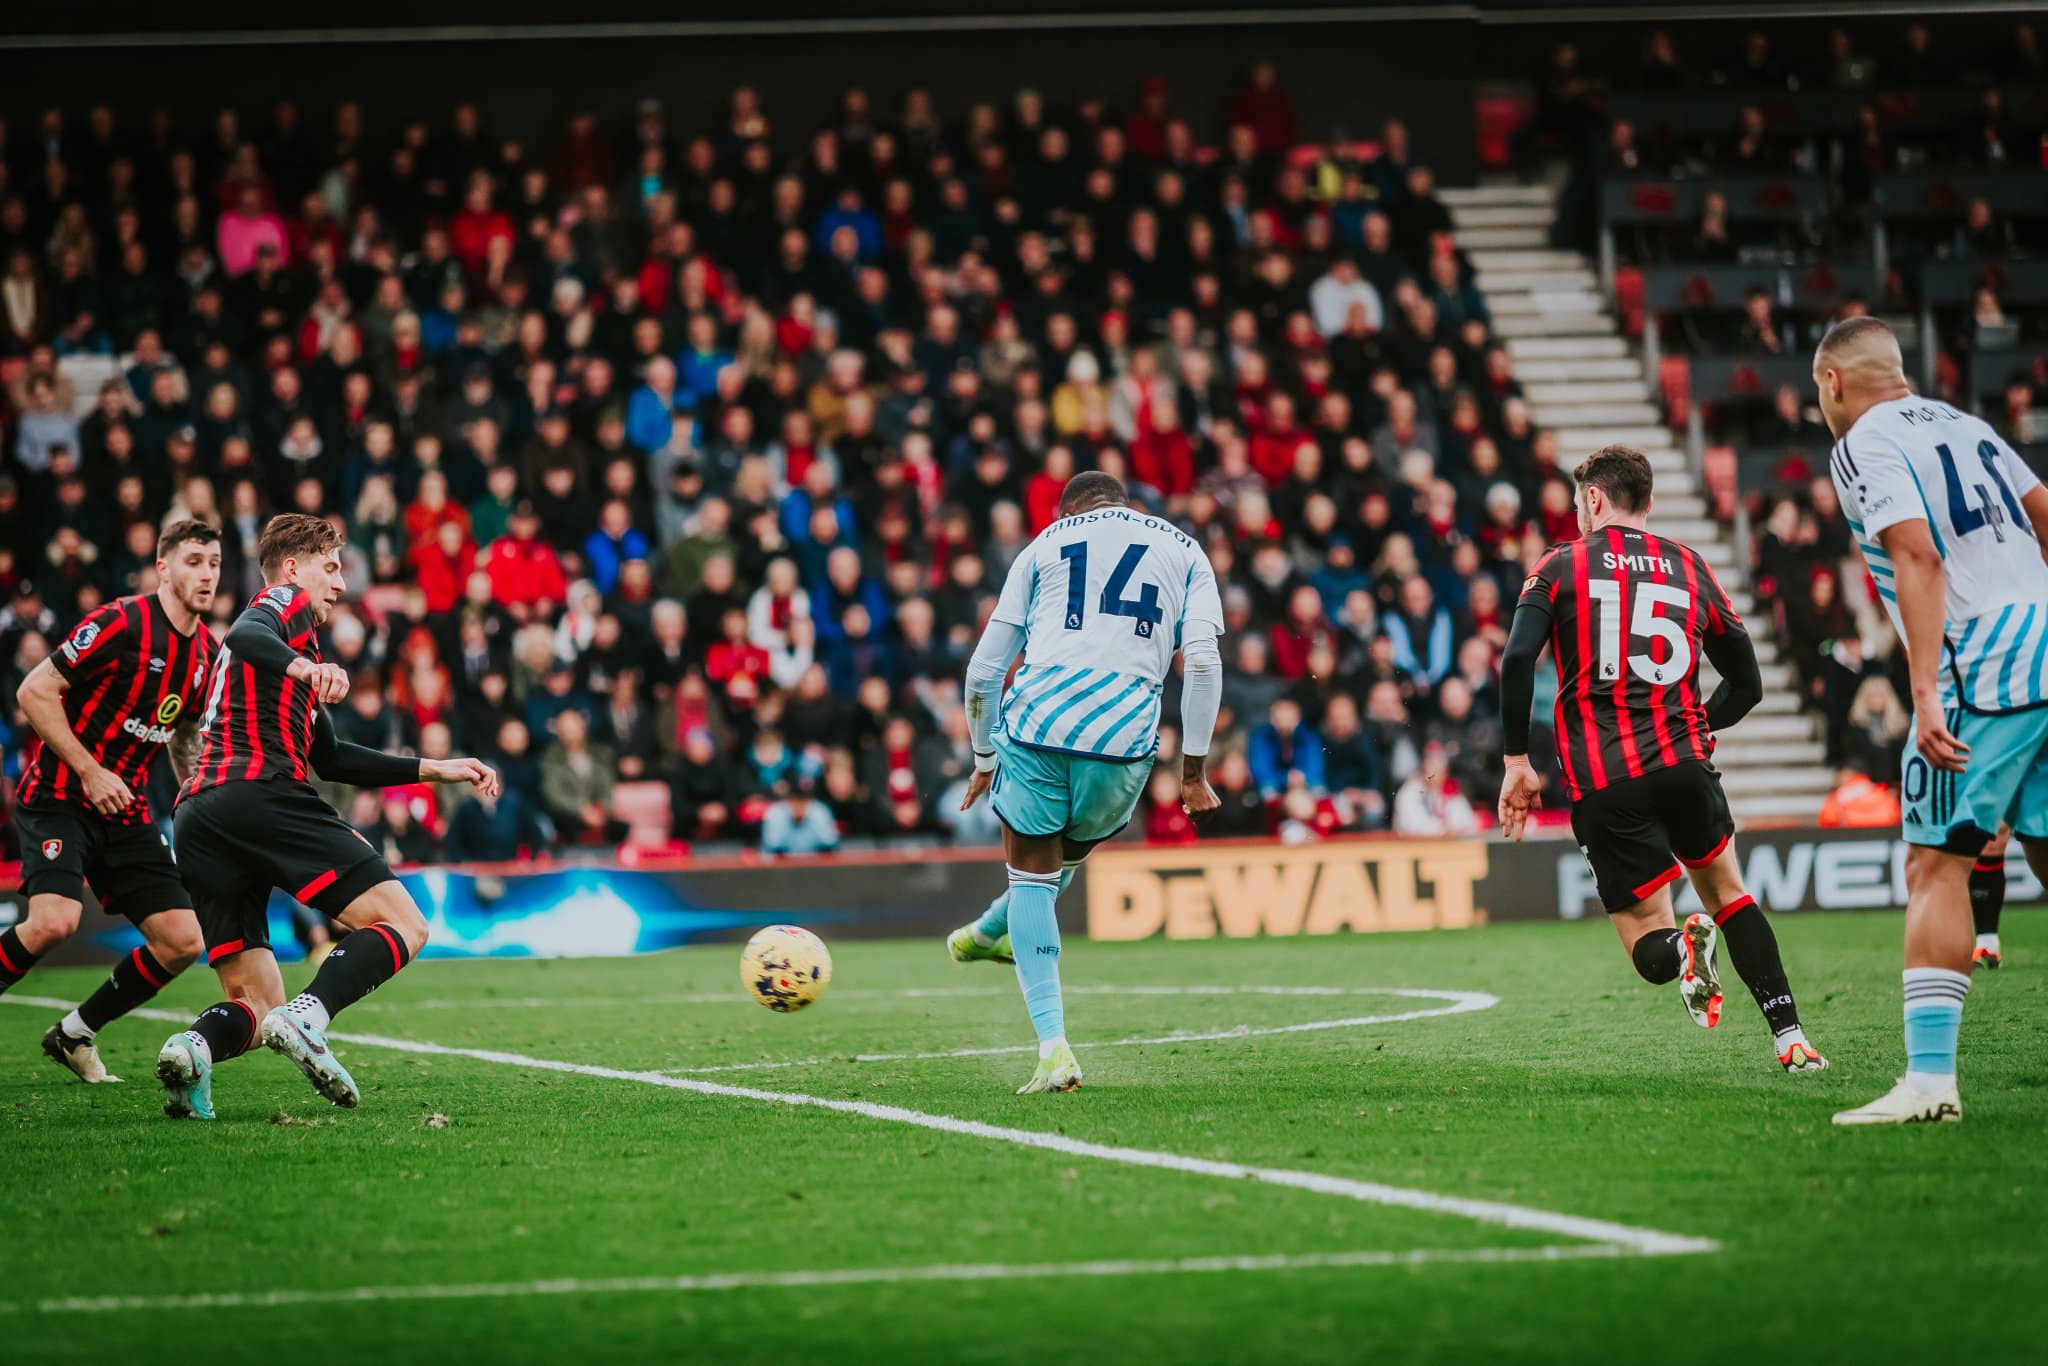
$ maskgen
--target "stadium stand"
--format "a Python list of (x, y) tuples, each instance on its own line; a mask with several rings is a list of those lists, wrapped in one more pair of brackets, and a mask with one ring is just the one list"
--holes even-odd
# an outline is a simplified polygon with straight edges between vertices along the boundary
[[(1766, 769), (1770, 795), (1749, 802), (1751, 814), (1811, 815), (1826, 789), (1866, 779), (1895, 783), (1900, 734), (1898, 651), (1824, 476), (1828, 435), (1811, 403), (1810, 350), (1833, 320), (1874, 311), (1894, 324), (1921, 390), (1985, 415), (2035, 466), (2048, 469), (2048, 425), (2038, 413), (2048, 378), (2048, 282), (2039, 253), (2048, 239), (2048, 77), (2033, 24), (2010, 26), (1995, 47), (1951, 53), (1927, 23), (1836, 29), (1790, 56), (1762, 29), (1705, 57), (1685, 45), (1709, 39), (1705, 28), (1650, 33), (1634, 74), (1581, 75), (1575, 46), (1559, 44), (1538, 79), (1534, 118), (1517, 143), (1526, 169), (1551, 156), (1569, 168), (1550, 241), (1596, 260), (1602, 302), (1629, 343), (1627, 382), (1680, 444), (1744, 561), (1790, 683), (1808, 711), (1807, 732), (1786, 734), (1785, 762)], [(1751, 779), (1736, 773), (1729, 788), (1739, 794)]]
[(399, 858), (493, 860), (575, 849), (702, 850), (755, 843), (770, 804), (796, 790), (823, 798), (846, 840), (994, 840), (987, 813), (954, 811), (969, 758), (958, 678), (1004, 573), (1077, 469), (1106, 468), (1203, 540), (1225, 585), (1232, 653), (1220, 779), (1245, 831), (1384, 828), (1432, 743), (1484, 813), (1499, 769), (1494, 656), (1525, 566), (1571, 523), (1555, 446), (1529, 420), (1451, 214), (1397, 120), (1366, 145), (1301, 145), (1278, 73), (1258, 63), (1222, 114), (1220, 143), (1199, 147), (1163, 80), (1059, 109), (1033, 93), (943, 113), (914, 88), (889, 112), (855, 88), (824, 127), (799, 131), (741, 87), (715, 117), (686, 124), (650, 98), (625, 128), (571, 115), (548, 146), (493, 136), (470, 104), (374, 131), (361, 108), (175, 109), (125, 124), (107, 107), (47, 110), (0, 141), (0, 366), (8, 394), (0, 498), (0, 660), (12, 685), (95, 602), (151, 586), (148, 530), (169, 514), (207, 517), (227, 536), (220, 622), (255, 592), (254, 532), (273, 510), (313, 510), (346, 528), (356, 602), (322, 642), (356, 679), (336, 722), (345, 738), (391, 750), (480, 751), (506, 771), (509, 796), (490, 808), (421, 789), (386, 802), (336, 793), (370, 838)]

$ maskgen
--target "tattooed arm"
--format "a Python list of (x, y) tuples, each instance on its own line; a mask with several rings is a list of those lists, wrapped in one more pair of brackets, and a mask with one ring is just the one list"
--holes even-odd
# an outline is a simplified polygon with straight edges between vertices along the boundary
[(201, 747), (200, 729), (196, 718), (182, 722), (175, 727), (167, 744), (174, 775), (182, 788), (196, 768)]

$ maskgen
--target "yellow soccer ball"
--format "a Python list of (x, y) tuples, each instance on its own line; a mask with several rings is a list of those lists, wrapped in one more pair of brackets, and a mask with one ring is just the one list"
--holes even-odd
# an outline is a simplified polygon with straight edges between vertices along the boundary
[(740, 976), (744, 987), (757, 1003), (783, 1014), (800, 1010), (818, 1000), (831, 981), (832, 966), (830, 954), (823, 942), (808, 930), (792, 925), (775, 925), (760, 930), (747, 942), (742, 957)]

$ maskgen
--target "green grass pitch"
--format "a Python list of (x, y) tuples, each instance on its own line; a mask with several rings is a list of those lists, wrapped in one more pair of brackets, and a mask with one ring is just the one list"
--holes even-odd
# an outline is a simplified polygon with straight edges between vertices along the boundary
[[(1783, 1077), (1758, 1016), (1733, 975), (1722, 1027), (1698, 1031), (1670, 989), (1643, 986), (1600, 923), (1326, 940), (1068, 946), (1063, 968), (1087, 1085), (1071, 1096), (1014, 1096), (1031, 1065), (1029, 1031), (1008, 968), (953, 965), (933, 942), (837, 943), (834, 989), (811, 1011), (777, 1017), (739, 993), (734, 946), (615, 961), (420, 964), (342, 1018), (336, 1032), (909, 1111), (987, 1126), (966, 1133), (903, 1122), (895, 1110), (837, 1109), (357, 1041), (339, 1046), (366, 1093), (359, 1111), (327, 1108), (280, 1058), (260, 1052), (219, 1070), (217, 1125), (163, 1120), (150, 1065), (169, 1023), (125, 1020), (102, 1036), (119, 1087), (83, 1088), (38, 1055), (50, 1011), (17, 1002), (89, 991), (96, 972), (39, 971), (0, 1010), (0, 1362), (833, 1362), (870, 1361), (1479, 1362), (2040, 1361), (2048, 1315), (2048, 915), (2019, 910), (2006, 923), (2007, 969), (1978, 977), (1965, 1020), (1963, 1126), (1839, 1132), (1830, 1112), (1877, 1095), (1900, 1070), (1897, 914), (1784, 916), (1776, 922), (1811, 1034), (1836, 1065), (1819, 1077)], [(1559, 1229), (1565, 1215), (1716, 1244), (1712, 1251), (1641, 1257)], [(1355, 1198), (1380, 1187), (1511, 1205), (1537, 1221), (1520, 1227), (1417, 1204)], [(215, 994), (200, 969), (157, 1002), (185, 1018)], [(1463, 1011), (1321, 1030), (1283, 1027), (1449, 1008)], [(1197, 1160), (1161, 1167), (1101, 1156), (1104, 1147)], [(1286, 1179), (1249, 1179), (1205, 1162), (1273, 1169)], [(1014, 1131), (1058, 1135), (1067, 1148), (1027, 1147)]]

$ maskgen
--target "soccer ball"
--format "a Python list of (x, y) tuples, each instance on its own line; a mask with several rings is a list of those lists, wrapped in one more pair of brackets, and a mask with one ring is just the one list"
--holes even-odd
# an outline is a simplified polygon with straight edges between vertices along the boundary
[(760, 930), (748, 941), (742, 956), (740, 976), (743, 985), (756, 1002), (772, 1010), (784, 1013), (800, 1010), (818, 1000), (830, 983), (832, 968), (831, 957), (824, 943), (815, 935), (799, 926), (777, 925)]

